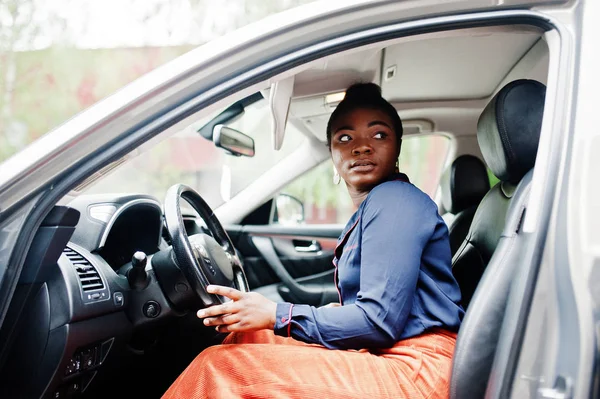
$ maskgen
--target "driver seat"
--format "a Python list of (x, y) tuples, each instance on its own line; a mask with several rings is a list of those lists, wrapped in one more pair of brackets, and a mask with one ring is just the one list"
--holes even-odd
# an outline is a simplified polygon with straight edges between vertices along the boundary
[(522, 79), (509, 83), (494, 96), (479, 118), (477, 136), (481, 151), (488, 166), (501, 181), (490, 190), (479, 204), (467, 236), (453, 259), (453, 271), (463, 294), (463, 305), (467, 311), (459, 331), (453, 359), (453, 366), (450, 384), (450, 399), (484, 398), (498, 340), (512, 280), (519, 263), (524, 238), (520, 229), (528, 201), (531, 179), (539, 141), (545, 97), (545, 86), (540, 82)]

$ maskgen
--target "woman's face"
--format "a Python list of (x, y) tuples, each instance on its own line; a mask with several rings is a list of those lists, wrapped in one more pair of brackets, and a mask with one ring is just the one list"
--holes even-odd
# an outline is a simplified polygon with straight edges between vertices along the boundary
[(340, 176), (346, 183), (349, 189), (360, 191), (369, 190), (386, 179), (395, 171), (395, 167), (398, 156), (398, 143), (391, 118), (384, 112), (371, 109), (357, 109), (338, 118), (331, 126), (331, 151), (333, 163)]

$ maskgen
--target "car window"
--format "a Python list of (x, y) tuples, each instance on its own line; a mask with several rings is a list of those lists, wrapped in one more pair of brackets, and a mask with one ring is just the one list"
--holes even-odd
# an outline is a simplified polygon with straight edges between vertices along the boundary
[(161, 142), (88, 188), (85, 193), (141, 193), (153, 195), (162, 201), (168, 188), (174, 184), (181, 183), (189, 186), (198, 191), (212, 208), (216, 208), (236, 195), (267, 170), (297, 149), (306, 138), (302, 133), (291, 124), (286, 126), (286, 135), (282, 148), (278, 151), (272, 151), (271, 132), (272, 117), (266, 98), (245, 107), (244, 116), (226, 125), (253, 137), (255, 145), (255, 157), (234, 156), (217, 147), (210, 141), (202, 137), (197, 131), (209, 121), (210, 117), (200, 121)]
[[(334, 171), (332, 162), (328, 160), (303, 175), (284, 188), (277, 199), (277, 211), (273, 222), (281, 224), (296, 224), (300, 223), (313, 224), (344, 224), (354, 212), (354, 208), (343, 182), (337, 185), (333, 184), (333, 175)], [(407, 174), (412, 182), (431, 197), (435, 196), (441, 174), (451, 147), (451, 141), (447, 136), (439, 135), (404, 137), (399, 162), (401, 172)]]

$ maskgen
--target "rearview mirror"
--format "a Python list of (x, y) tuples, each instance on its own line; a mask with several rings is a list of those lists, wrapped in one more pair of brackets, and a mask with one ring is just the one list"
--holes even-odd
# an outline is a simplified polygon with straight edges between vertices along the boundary
[(231, 155), (253, 157), (255, 153), (254, 146), (254, 140), (249, 136), (236, 130), (223, 125), (215, 125), (213, 132), (213, 141), (216, 146), (224, 149), (230, 153)]

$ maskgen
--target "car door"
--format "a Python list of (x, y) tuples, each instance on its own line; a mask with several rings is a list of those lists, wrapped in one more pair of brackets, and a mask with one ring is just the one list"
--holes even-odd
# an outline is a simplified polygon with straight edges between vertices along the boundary
[[(339, 301), (339, 296), (334, 283), (335, 279), (333, 260), (337, 240), (343, 229), (343, 224), (332, 224), (324, 225), (299, 223), (291, 225), (280, 224), (271, 216), (277, 213), (277, 200), (271, 199), (252, 212), (239, 224), (228, 224), (225, 228), (243, 262), (246, 276), (251, 290), (259, 293), (276, 302), (288, 302), (318, 306)], [(189, 210), (183, 217), (188, 235), (205, 232), (197, 214)]]
[[(535, 251), (531, 251), (530, 259), (525, 258), (512, 285), (501, 335), (486, 397), (526, 398), (599, 398), (599, 310), (600, 254), (598, 183), (600, 137), (595, 113), (599, 83), (597, 75), (600, 64), (593, 38), (598, 38), (600, 27), (596, 22), (600, 12), (600, 2), (586, 1), (571, 9), (573, 16), (566, 25), (576, 33), (570, 40), (561, 40), (561, 59), (569, 53), (569, 46), (573, 46), (573, 58), (578, 60), (571, 76), (565, 67), (550, 80), (548, 87), (558, 87), (549, 104), (555, 107), (548, 131), (549, 140), (565, 160), (564, 164), (544, 163), (550, 167), (546, 171), (556, 182), (537, 191), (534, 212), (547, 215), (536, 224), (535, 213), (524, 220), (524, 228), (541, 236)], [(537, 157), (552, 157), (540, 150)], [(563, 109), (568, 118), (560, 114)]]
[(335, 271), (332, 260), (337, 239), (343, 227), (335, 225), (323, 228), (316, 226), (300, 226), (245, 225), (243, 226), (230, 226), (228, 230), (243, 258), (247, 279), (252, 290), (258, 292), (275, 301), (282, 301), (320, 306), (333, 302), (339, 302), (339, 297), (334, 283)]

